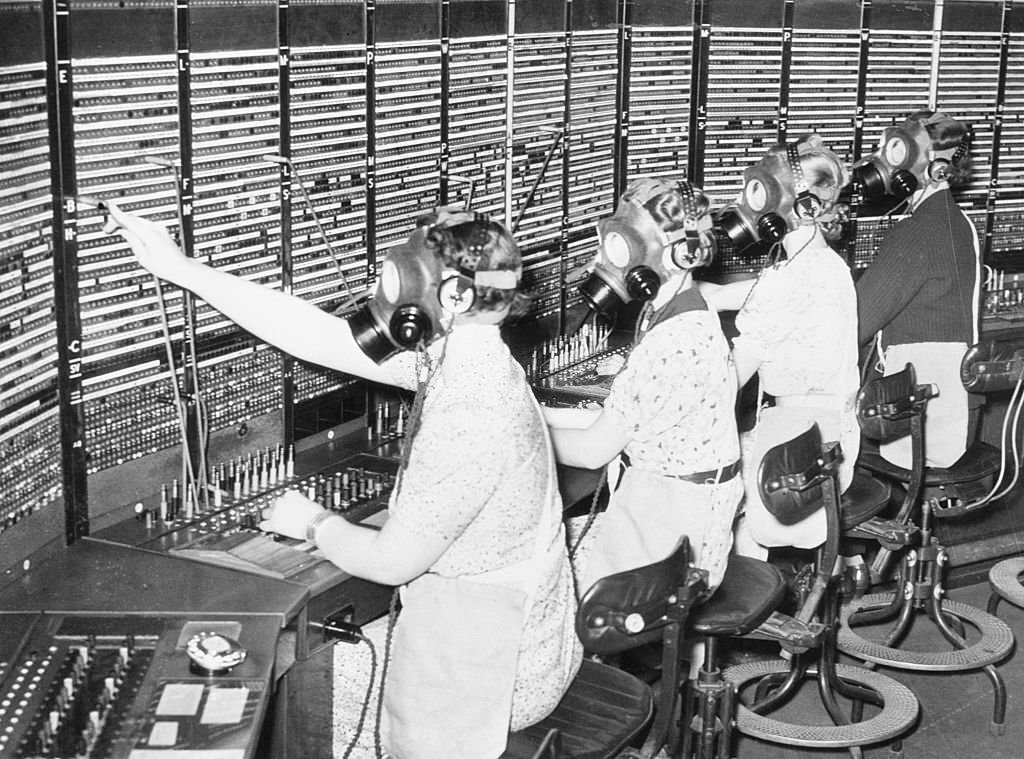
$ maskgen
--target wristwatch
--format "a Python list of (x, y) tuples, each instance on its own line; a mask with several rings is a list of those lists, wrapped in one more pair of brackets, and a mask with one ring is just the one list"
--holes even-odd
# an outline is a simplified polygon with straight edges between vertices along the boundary
[(316, 531), (320, 524), (331, 517), (336, 516), (332, 511), (325, 509), (320, 512), (307, 523), (305, 530), (305, 538), (307, 542), (316, 545)]

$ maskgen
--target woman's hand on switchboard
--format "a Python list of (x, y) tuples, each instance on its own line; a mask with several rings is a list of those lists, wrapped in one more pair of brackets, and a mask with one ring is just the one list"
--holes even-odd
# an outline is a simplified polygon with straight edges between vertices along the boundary
[(288, 490), (280, 496), (269, 506), (263, 510), (261, 515), (263, 520), (259, 525), (259, 529), (268, 532), (272, 532), (299, 540), (306, 540), (307, 528), (317, 517), (325, 512), (321, 506), (295, 490)]
[(618, 374), (625, 362), (625, 357), (618, 353), (612, 353), (599, 360), (595, 368), (597, 375), (602, 376), (612, 376)]
[(103, 208), (109, 215), (108, 221), (104, 226), (104, 231), (111, 233), (119, 232), (128, 243), (140, 264), (148, 271), (157, 277), (180, 284), (179, 280), (184, 269), (184, 265), (188, 260), (165, 226), (124, 211), (115, 204), (104, 200)]

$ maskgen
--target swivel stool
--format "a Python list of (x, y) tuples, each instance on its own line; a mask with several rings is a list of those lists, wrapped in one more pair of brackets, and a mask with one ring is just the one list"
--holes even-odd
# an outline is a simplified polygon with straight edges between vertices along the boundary
[[(893, 478), (905, 488), (905, 496), (896, 521), (917, 526), (915, 543), (895, 553), (883, 547), (873, 563), (873, 571), (879, 580), (891, 555), (901, 554), (894, 591), (869, 594), (843, 605), (837, 645), (840, 651), (874, 665), (918, 671), (952, 672), (982, 669), (993, 686), (995, 701), (990, 729), (996, 734), (1004, 732), (1006, 693), (1004, 682), (994, 665), (1010, 653), (1014, 639), (1009, 627), (990, 613), (945, 598), (942, 577), (948, 554), (933, 533), (933, 520), (940, 510), (964, 512), (963, 499), (952, 495), (958, 485), (966, 490), (977, 489), (991, 470), (992, 453), (981, 443), (948, 470), (930, 470), (924, 466), (923, 435), (927, 402), (934, 392), (930, 386), (917, 385), (914, 367), (909, 363), (902, 372), (868, 382), (858, 397), (858, 415), (864, 436), (879, 443), (909, 434), (911, 439), (912, 459), (911, 469), (899, 469), (872, 451), (865, 451), (857, 462), (879, 477)], [(951, 647), (944, 651), (916, 651), (899, 648), (920, 612), (924, 612)], [(882, 632), (869, 639), (856, 630), (869, 625), (882, 627)], [(965, 623), (978, 632), (968, 637)]]
[[(825, 510), (827, 525), (826, 541), (815, 552), (813, 580), (800, 591), (801, 601), (795, 620), (817, 628), (817, 635), (810, 641), (782, 641), (790, 657), (741, 664), (725, 669), (725, 677), (739, 689), (747, 683), (757, 682), (753, 699), (738, 705), (737, 726), (740, 733), (770, 742), (814, 748), (848, 748), (854, 757), (861, 756), (861, 747), (898, 739), (913, 726), (919, 710), (917, 698), (905, 685), (868, 668), (837, 664), (835, 643), (841, 596), (844, 586), (839, 555), (843, 527), (836, 469), (840, 452), (838, 443), (823, 444), (816, 424), (798, 436), (767, 451), (761, 463), (758, 478), (760, 495), (771, 512), (781, 513), (793, 507), (814, 505)], [(806, 678), (815, 677), (820, 700), (833, 724), (819, 725), (789, 722), (770, 715), (791, 701)], [(842, 712), (837, 694), (853, 700), (850, 717)], [(873, 704), (878, 710), (872, 717), (863, 720), (863, 703)], [(878, 506), (861, 511), (865, 522)], [(694, 626), (700, 621), (702, 607), (692, 615)]]
[[(554, 759), (561, 756), (600, 759), (621, 756), (623, 749), (638, 757), (649, 759), (664, 747), (678, 743), (678, 688), (664, 686), (656, 703), (650, 687), (640, 679), (617, 668), (586, 658), (563, 699), (548, 717), (527, 729), (511, 734), (503, 759)], [(606, 577), (595, 583), (582, 598), (576, 617), (576, 631), (587, 652), (608, 656), (661, 639), (663, 677), (667, 683), (678, 681), (683, 652), (681, 644), (690, 611), (706, 587), (705, 574), (691, 567), (689, 542), (684, 538), (671, 556), (659, 562)], [(647, 731), (642, 747), (637, 751), (627, 748)]]

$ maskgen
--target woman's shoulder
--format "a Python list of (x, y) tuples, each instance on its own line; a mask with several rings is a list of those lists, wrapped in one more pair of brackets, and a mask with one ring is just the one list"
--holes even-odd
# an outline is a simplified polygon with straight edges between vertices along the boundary
[(656, 325), (643, 337), (630, 354), (630, 360), (636, 365), (638, 360), (645, 363), (662, 362), (679, 355), (698, 356), (718, 345), (727, 347), (717, 313), (702, 309), (677, 314)]

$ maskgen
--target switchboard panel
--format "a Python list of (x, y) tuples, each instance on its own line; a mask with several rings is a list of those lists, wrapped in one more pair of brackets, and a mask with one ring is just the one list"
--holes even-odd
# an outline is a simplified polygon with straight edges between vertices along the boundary
[[(75, 202), (80, 195), (108, 198), (167, 226), (188, 254), (227, 272), (298, 295), (326, 311), (345, 313), (376, 286), (380, 263), (421, 212), (437, 204), (467, 201), (516, 230), (536, 318), (571, 332), (579, 278), (597, 247), (595, 226), (630, 179), (649, 173), (695, 178), (719, 207), (737, 196), (745, 169), (775, 143), (814, 130), (850, 164), (874, 149), (882, 130), (914, 109), (934, 105), (972, 124), (974, 175), (959, 199), (978, 229), (990, 264), (1002, 270), (1024, 268), (1020, 228), (1024, 215), (1024, 86), (1021, 15), (1007, 2), (819, 0), (755, 4), (716, 0), (676, 3), (407, 2), (166, 0), (9, 0), (0, 4), (0, 370), (0, 531), (45, 505), (65, 508), (69, 538), (89, 528), (80, 481), (177, 449), (183, 436), (234, 430), (280, 414), (285, 445), (295, 435), (294, 409), (351, 389), (352, 378), (290, 360), (236, 327), (214, 308), (144, 274), (120, 238), (102, 233), (103, 213)], [(857, 222), (842, 250), (856, 269), (870, 263), (881, 236), (903, 210), (854, 207)], [(765, 250), (740, 255), (723, 240), (714, 273), (745, 276), (761, 266)]]

